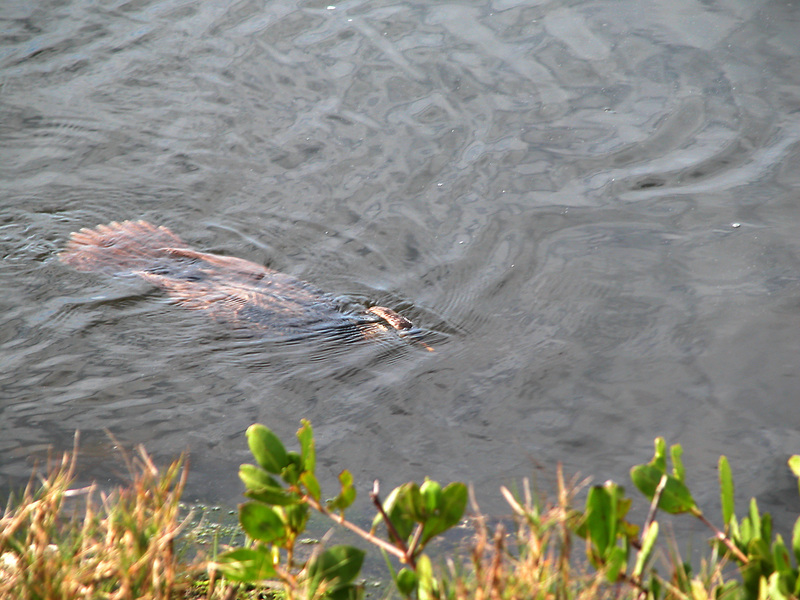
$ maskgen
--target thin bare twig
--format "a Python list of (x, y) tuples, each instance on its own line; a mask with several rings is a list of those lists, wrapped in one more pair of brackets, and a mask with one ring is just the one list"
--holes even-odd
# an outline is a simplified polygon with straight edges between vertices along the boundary
[(736, 557), (743, 565), (747, 565), (749, 563), (749, 559), (742, 552), (725, 533), (720, 530), (705, 518), (705, 516), (699, 512), (694, 515), (702, 522), (714, 532), (716, 538), (723, 542), (725, 545)]
[(422, 524), (418, 524), (414, 533), (414, 536), (408, 550), (409, 555), (413, 561), (414, 554), (415, 556), (417, 549), (420, 542), (422, 534), (424, 529)]
[[(373, 485), (373, 489), (370, 493), (370, 497), (372, 501), (385, 523), (390, 537), (394, 540), (395, 544), (403, 554), (402, 562), (409, 564), (414, 569), (416, 569), (416, 564), (413, 555), (406, 546), (404, 541), (397, 531), (393, 523), (386, 513), (380, 500), (379, 493), (379, 482), (376, 478)], [(421, 532), (421, 526), (415, 536), (415, 542)]]
[(656, 514), (662, 493), (668, 481), (668, 476), (665, 472), (661, 478), (653, 496), (648, 514), (643, 527), (640, 541), (643, 545), (647, 532), (655, 519)]
[(407, 556), (404, 552), (394, 545), (378, 537), (348, 521), (341, 515), (333, 513), (328, 510), (311, 496), (306, 495), (302, 497), (309, 505), (323, 515), (329, 518), (345, 528), (355, 533), (367, 541), (377, 546), (398, 558), (402, 562), (407, 562)]

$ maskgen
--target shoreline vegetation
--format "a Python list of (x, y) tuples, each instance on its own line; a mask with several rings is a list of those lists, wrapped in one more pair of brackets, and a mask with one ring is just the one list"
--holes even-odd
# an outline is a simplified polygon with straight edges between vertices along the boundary
[[(75, 489), (77, 448), (48, 464), (42, 476), (33, 475), (25, 491), (10, 497), (0, 520), (0, 600), (133, 598), (230, 600), (264, 598), (352, 600), (365, 596), (448, 600), (555, 599), (784, 599), (800, 597), (800, 519), (796, 522), (787, 544), (752, 498), (746, 515), (739, 519), (734, 512), (734, 485), (727, 459), (721, 456), (718, 466), (722, 514), (718, 520), (705, 516), (686, 485), (681, 447), (656, 438), (653, 459), (630, 469), (631, 479), (648, 514), (641, 526), (627, 519), (634, 500), (614, 481), (591, 486), (586, 482), (566, 481), (559, 465), (554, 500), (545, 502), (524, 479), (518, 493), (499, 488), (514, 517), (500, 521), (481, 514), (465, 483), (408, 482), (382, 496), (377, 481), (369, 495), (376, 516), (368, 530), (347, 519), (346, 513), (357, 495), (350, 472), (342, 471), (337, 489), (324, 494), (315, 475), (316, 451), (312, 425), (303, 420), (297, 434), (299, 451), (289, 450), (271, 430), (258, 423), (247, 429), (247, 441), (255, 462), (239, 468), (247, 500), (239, 506), (239, 526), (207, 543), (181, 502), (187, 475), (185, 456), (159, 469), (142, 447), (126, 459), (131, 483), (107, 493), (95, 485)], [(679, 541), (660, 535), (660, 521), (664, 515), (684, 514), (700, 521), (711, 530), (711, 540), (696, 569), (680, 557)], [(347, 530), (362, 546), (309, 544), (304, 535), (311, 514)], [(366, 547), (375, 547), (384, 556), (389, 585), (367, 591), (361, 572)], [(424, 551), (430, 542), (465, 522), (471, 531), (457, 549), (430, 556)], [(800, 479), (800, 456), (791, 456), (787, 465)]]

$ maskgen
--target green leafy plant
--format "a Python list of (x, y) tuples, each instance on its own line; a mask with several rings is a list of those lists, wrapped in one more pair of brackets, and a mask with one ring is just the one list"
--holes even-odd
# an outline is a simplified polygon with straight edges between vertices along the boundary
[[(704, 598), (787, 599), (800, 598), (800, 518), (794, 525), (790, 549), (779, 534), (773, 534), (771, 515), (760, 513), (756, 500), (751, 500), (748, 513), (739, 521), (735, 512), (733, 476), (726, 457), (721, 456), (718, 466), (722, 515), (725, 529), (721, 530), (708, 520), (694, 499), (687, 484), (681, 445), (667, 446), (663, 438), (656, 438), (654, 455), (650, 462), (632, 467), (630, 472), (633, 483), (650, 501), (650, 510), (641, 529), (626, 519), (633, 500), (626, 497), (622, 487), (611, 481), (589, 488), (583, 510), (572, 509), (559, 473), (560, 516), (557, 520), (567, 532), (562, 536), (561, 557), (569, 553), (569, 537), (573, 534), (585, 539), (586, 559), (608, 583), (633, 588), (639, 600), (667, 598)], [(657, 546), (660, 528), (657, 518), (659, 511), (670, 515), (688, 514), (698, 519), (713, 531), (711, 560), (703, 562), (699, 573), (694, 575), (690, 566), (677, 559), (677, 551), (670, 549), (672, 568), (668, 577), (664, 577), (651, 565)], [(526, 543), (517, 564), (528, 565), (531, 548), (536, 559), (542, 556), (543, 540), (550, 540), (543, 528), (542, 509), (528, 500), (522, 503), (503, 487), (504, 495), (527, 532), (523, 537)], [(722, 575), (725, 561), (737, 567), (741, 581)], [(789, 458), (789, 467), (797, 478), (800, 490), (800, 455)], [(570, 597), (568, 589), (555, 587), (555, 597)], [(562, 566), (558, 569), (564, 582), (569, 580), (568, 569)]]
[[(355, 599), (363, 593), (358, 579), (365, 553), (354, 546), (317, 547), (313, 553), (299, 548), (310, 515), (317, 512), (354, 532), (383, 551), (395, 586), (403, 597), (424, 600), (483, 600), (527, 598), (546, 600), (597, 600), (601, 598), (633, 600), (780, 600), (800, 597), (800, 518), (787, 541), (773, 530), (772, 518), (751, 500), (743, 517), (737, 517), (732, 470), (724, 455), (718, 462), (722, 528), (715, 527), (697, 505), (689, 489), (680, 446), (656, 439), (653, 459), (630, 470), (633, 483), (650, 501), (650, 509), (641, 527), (629, 522), (632, 503), (621, 486), (611, 481), (587, 489), (584, 506), (575, 508), (575, 498), (585, 484), (565, 483), (559, 466), (557, 500), (554, 505), (533, 494), (526, 479), (519, 496), (500, 488), (515, 516), (516, 534), (508, 535), (508, 519), (497, 521), (493, 532), (476, 505), (471, 518), (475, 535), (470, 538), (466, 556), (439, 555), (437, 567), (428, 555), (430, 542), (462, 520), (467, 500), (467, 488), (459, 482), (443, 486), (431, 480), (400, 485), (381, 502), (377, 483), (369, 493), (377, 513), (370, 530), (361, 529), (344, 516), (357, 496), (351, 473), (342, 471), (334, 497), (325, 500), (315, 473), (316, 457), (312, 427), (304, 421), (298, 433), (299, 449), (291, 452), (269, 429), (255, 424), (246, 434), (255, 462), (240, 467), (248, 500), (239, 507), (239, 522), (250, 542), (217, 555), (216, 541), (211, 564), (196, 556), (188, 563), (180, 559), (181, 548), (192, 536), (178, 537), (191, 529), (191, 515), (179, 520), (180, 496), (187, 475), (180, 459), (160, 472), (143, 449), (129, 462), (132, 484), (105, 494), (94, 486), (74, 490), (75, 452), (52, 465), (36, 489), (32, 483), (0, 516), (0, 598), (68, 598), (83, 597), (233, 600), (264, 598), (264, 583), (275, 589), (277, 597)], [(691, 515), (713, 530), (710, 548), (694, 566), (681, 561), (675, 542), (661, 543), (660, 515)], [(800, 483), (800, 456), (791, 456), (788, 466)], [(214, 587), (220, 573), (232, 584)], [(581, 559), (576, 539), (584, 542), (585, 560)], [(210, 565), (208, 581), (202, 575), (201, 565)]]
[[(800, 562), (800, 518), (795, 522), (792, 539), (792, 548), (795, 559), (794, 563), (780, 534), (773, 536), (771, 515), (760, 513), (755, 499), (751, 499), (748, 514), (738, 521), (735, 514), (734, 487), (732, 474), (727, 458), (721, 455), (718, 464), (721, 506), (724, 530), (720, 530), (707, 519), (694, 500), (685, 482), (685, 470), (681, 459), (682, 450), (679, 444), (669, 447), (673, 468), (671, 473), (667, 473), (666, 443), (662, 438), (656, 438), (654, 458), (647, 464), (631, 468), (632, 480), (639, 490), (652, 501), (651, 516), (657, 508), (671, 514), (687, 513), (697, 518), (714, 532), (713, 543), (717, 552), (737, 564), (742, 580), (744, 597), (750, 599), (771, 598), (779, 600), (800, 597), (800, 574), (797, 566)], [(800, 456), (794, 455), (787, 461), (793, 473), (800, 479)], [(716, 594), (734, 589), (736, 582), (730, 581), (715, 588)], [(677, 583), (683, 592), (692, 592), (691, 586), (681, 586), (680, 578)]]
[(587, 552), (591, 564), (597, 568), (603, 568), (609, 582), (615, 582), (627, 564), (632, 546), (635, 542), (638, 531), (638, 527), (626, 521), (625, 517), (633, 502), (624, 496), (624, 488), (610, 481), (601, 486), (593, 486), (588, 493), (581, 525), (576, 532), (589, 541)]
[[(246, 487), (245, 496), (250, 499), (239, 507), (239, 523), (252, 541), (249, 547), (237, 548), (220, 554), (212, 566), (230, 580), (249, 583), (280, 582), (289, 597), (323, 597), (338, 600), (358, 597), (361, 591), (356, 582), (365, 554), (361, 549), (344, 545), (335, 546), (313, 554), (308, 559), (298, 560), (296, 550), (297, 538), (303, 533), (312, 510), (324, 515), (397, 559), (405, 566), (397, 572), (389, 565), (396, 587), (403, 596), (424, 599), (438, 597), (439, 585), (433, 575), (430, 559), (422, 552), (425, 546), (434, 538), (460, 522), (466, 509), (467, 489), (463, 483), (452, 483), (443, 487), (437, 482), (427, 479), (422, 485), (407, 483), (392, 491), (384, 503), (380, 501), (377, 481), (370, 496), (378, 512), (370, 532), (345, 519), (345, 512), (357, 498), (352, 476), (346, 469), (339, 476), (339, 491), (333, 498), (325, 501), (315, 472), (316, 462), (315, 440), (310, 422), (303, 420), (297, 435), (301, 452), (289, 451), (275, 434), (264, 425), (254, 424), (246, 432), (249, 447), (257, 464), (242, 464), (239, 475)], [(385, 526), (388, 539), (378, 536), (376, 532), (380, 525)]]
[[(751, 498), (748, 514), (738, 521), (734, 511), (734, 486), (730, 468), (726, 456), (719, 459), (718, 469), (720, 480), (721, 500), (725, 532), (717, 532), (718, 544), (724, 544), (724, 550), (730, 549), (730, 554), (739, 566), (743, 582), (748, 598), (761, 598), (765, 593), (771, 598), (780, 599), (800, 597), (800, 573), (797, 568), (800, 563), (800, 517), (794, 524), (791, 544), (794, 563), (781, 535), (777, 534), (773, 537), (771, 515), (765, 514), (761, 515), (755, 498)], [(800, 456), (794, 455), (788, 461), (789, 466), (800, 484)]]

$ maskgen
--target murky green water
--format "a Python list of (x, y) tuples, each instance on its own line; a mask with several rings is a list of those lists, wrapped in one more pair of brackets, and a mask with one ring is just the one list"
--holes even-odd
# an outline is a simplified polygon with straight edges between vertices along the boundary
[[(788, 454), (800, 451), (800, 385), (796, 377), (800, 339), (800, 70), (797, 59), (800, 10), (796, 3), (755, 1), (354, 2), (338, 5), (302, 2), (7, 2), (0, 10), (0, 418), (0, 488), (23, 480), (48, 447), (69, 448), (74, 430), (81, 429), (87, 474), (107, 479), (120, 469), (108, 431), (125, 446), (141, 443), (162, 459), (191, 450), (191, 497), (231, 505), (241, 497), (236, 470), (247, 457), (243, 431), (259, 420), (288, 438), (304, 416), (315, 424), (325, 477), (350, 467), (362, 492), (379, 476), (386, 486), (422, 476), (472, 481), (487, 510), (503, 510), (496, 486), (563, 462), (567, 471), (626, 481), (628, 466), (649, 459), (656, 434), (684, 445), (691, 482), (702, 504), (716, 502), (716, 457), (730, 455), (741, 496), (758, 493), (778, 518), (797, 507), (796, 487), (784, 465)], [(266, 342), (172, 305), (163, 293), (140, 279), (75, 272), (56, 259), (72, 230), (122, 219), (143, 219), (168, 226), (196, 249), (248, 259), (313, 283), (345, 304), (390, 306), (436, 337), (435, 354), (418, 348)]]

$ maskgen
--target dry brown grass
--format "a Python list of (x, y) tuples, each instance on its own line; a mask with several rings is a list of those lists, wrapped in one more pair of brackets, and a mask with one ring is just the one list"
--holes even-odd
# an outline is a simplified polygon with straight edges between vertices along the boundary
[(452, 590), (454, 600), (591, 600), (632, 597), (630, 593), (607, 584), (602, 574), (588, 569), (583, 562), (574, 560), (571, 527), (577, 514), (572, 507), (574, 495), (580, 487), (575, 481), (565, 484), (559, 468), (558, 477), (558, 495), (555, 502), (547, 504), (535, 498), (527, 480), (523, 481), (521, 497), (516, 497), (506, 488), (500, 489), (514, 512), (514, 532), (509, 534), (503, 521), (491, 527), (473, 500), (474, 511), (473, 524), (475, 535), (470, 546), (469, 563), (466, 569), (455, 567), (451, 560), (446, 586)]
[(106, 598), (113, 600), (140, 598), (164, 599), (177, 597), (187, 587), (188, 579), (197, 570), (195, 566), (181, 563), (174, 552), (174, 540), (184, 526), (179, 519), (179, 500), (187, 478), (182, 457), (161, 472), (141, 447), (134, 458), (127, 460), (132, 479), (132, 483), (109, 494), (99, 491), (95, 485), (73, 490), (77, 452), (67, 453), (57, 462), (50, 462), (46, 474), (37, 486), (34, 477), (19, 499), (9, 503), (0, 520), (0, 598), (16, 600)]

